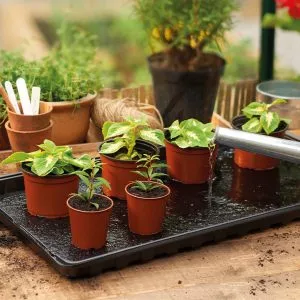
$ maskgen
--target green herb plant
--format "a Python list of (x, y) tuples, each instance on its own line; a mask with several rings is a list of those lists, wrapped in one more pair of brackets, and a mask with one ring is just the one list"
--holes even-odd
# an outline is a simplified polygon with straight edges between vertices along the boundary
[(268, 135), (272, 133), (277, 130), (281, 122), (282, 121), (288, 124), (291, 123), (289, 119), (280, 118), (279, 114), (276, 112), (269, 111), (269, 109), (276, 105), (285, 104), (287, 100), (280, 99), (276, 99), (270, 104), (263, 103), (257, 102), (253, 102), (248, 105), (242, 109), (243, 114), (249, 119), (242, 127), (242, 130), (249, 132), (256, 133), (265, 133)]
[(109, 182), (105, 179), (97, 175), (101, 168), (101, 163), (96, 161), (93, 157), (93, 159), (91, 159), (91, 165), (89, 169), (88, 170), (76, 171), (72, 174), (76, 174), (82, 181), (86, 187), (86, 191), (82, 192), (76, 193), (71, 194), (71, 196), (77, 196), (82, 200), (88, 202), (89, 205), (93, 206), (98, 210), (99, 208), (99, 204), (93, 201), (96, 191), (103, 186), (110, 188), (110, 186)]
[(199, 63), (210, 64), (210, 61), (202, 62), (205, 60), (204, 51), (205, 46), (214, 43), (219, 45), (223, 42), (226, 31), (230, 30), (233, 25), (233, 13), (237, 8), (236, 0), (162, 0), (158, 1), (148, 0), (134, 0), (134, 6), (135, 12), (138, 18), (142, 23), (147, 34), (149, 43), (151, 45), (153, 52), (158, 52), (155, 48), (161, 51), (162, 49), (167, 56), (167, 66), (174, 69), (188, 69), (192, 71), (197, 68)]
[(209, 148), (213, 146), (212, 142), (214, 134), (212, 131), (214, 126), (210, 123), (205, 124), (195, 119), (192, 118), (187, 120), (180, 122), (176, 120), (172, 123), (170, 127), (167, 128), (170, 134), (170, 142), (176, 145), (181, 148), (189, 148), (202, 147)]
[(137, 161), (138, 165), (137, 168), (140, 170), (135, 171), (131, 171), (145, 178), (147, 180), (145, 181), (141, 181), (139, 180), (135, 181), (132, 187), (139, 190), (147, 193), (154, 189), (158, 188), (160, 186), (154, 182), (163, 183), (160, 177), (168, 176), (167, 174), (159, 172), (158, 173), (156, 169), (166, 167), (167, 165), (163, 163), (160, 163), (159, 160), (160, 160), (158, 155), (152, 155), (144, 154), (142, 158), (141, 158)]
[(108, 141), (103, 144), (100, 150), (100, 154), (115, 154), (122, 148), (126, 149), (126, 152), (122, 152), (117, 154), (115, 158), (122, 160), (131, 160), (136, 159), (141, 157), (141, 155), (135, 148), (137, 139), (142, 139), (154, 143), (158, 145), (164, 146), (164, 134), (162, 130), (150, 128), (146, 120), (144, 119), (136, 119), (128, 117), (122, 122), (114, 122), (106, 121), (103, 126), (102, 131), (104, 139), (112, 139), (112, 141)]
[(48, 140), (44, 140), (43, 144), (39, 145), (39, 150), (30, 153), (20, 152), (16, 152), (12, 154), (1, 162), (1, 165), (16, 163), (22, 163), (25, 167), (30, 169), (30, 171), (38, 176), (43, 177), (49, 175), (58, 175), (71, 174), (76, 171), (90, 169), (92, 165), (91, 158), (86, 154), (78, 158), (75, 158), (72, 153), (72, 149), (67, 146), (56, 146), (52, 141)]

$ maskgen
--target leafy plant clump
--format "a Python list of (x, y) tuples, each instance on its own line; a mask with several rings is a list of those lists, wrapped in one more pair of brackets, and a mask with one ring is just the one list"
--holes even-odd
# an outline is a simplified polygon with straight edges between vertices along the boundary
[(220, 44), (224, 39), (225, 32), (231, 29), (233, 25), (232, 14), (237, 8), (236, 0), (162, 0), (158, 1), (150, 0), (135, 0), (134, 8), (138, 17), (143, 24), (147, 34), (149, 42), (154, 52), (157, 45), (164, 50), (167, 57), (166, 62), (166, 66), (174, 69), (196, 70), (203, 65), (211, 65), (213, 62), (209, 60), (210, 56), (204, 55), (204, 47), (212, 43)]
[(102, 131), (104, 139), (112, 139), (112, 141), (108, 141), (103, 144), (100, 150), (100, 154), (115, 154), (122, 148), (126, 149), (126, 153), (122, 152), (117, 154), (115, 158), (122, 160), (131, 160), (136, 159), (141, 157), (141, 155), (135, 148), (137, 139), (141, 139), (147, 141), (163, 146), (164, 146), (164, 134), (162, 130), (150, 128), (146, 120), (144, 119), (139, 119), (139, 120), (128, 117), (122, 122), (114, 122), (106, 121), (103, 126)]
[(153, 156), (146, 154), (144, 154), (142, 158), (140, 158), (137, 162), (139, 165), (136, 167), (140, 170), (134, 171), (133, 172), (137, 174), (138, 174), (146, 179), (146, 181), (141, 181), (139, 180), (135, 181), (132, 187), (141, 191), (146, 192), (146, 193), (151, 191), (152, 190), (160, 187), (161, 186), (157, 184), (154, 182), (163, 183), (160, 177), (168, 176), (168, 175), (164, 173), (158, 172), (156, 171), (160, 168), (166, 167), (167, 165), (163, 163), (159, 163), (159, 159), (160, 160), (158, 155), (153, 155)]
[(288, 124), (290, 123), (290, 120), (281, 118), (277, 112), (272, 112), (268, 110), (275, 105), (284, 104), (287, 102), (282, 99), (276, 99), (270, 104), (263, 103), (257, 102), (252, 102), (242, 110), (243, 114), (249, 119), (242, 127), (242, 130), (249, 132), (256, 133), (260, 133), (264, 132), (269, 135), (270, 134), (277, 130), (281, 122), (282, 121)]
[(86, 187), (86, 191), (78, 193), (71, 194), (71, 196), (77, 196), (82, 200), (88, 202), (88, 204), (94, 206), (98, 211), (99, 207), (99, 204), (93, 201), (96, 192), (100, 187), (105, 186), (110, 189), (110, 185), (109, 182), (105, 179), (97, 175), (101, 168), (101, 163), (96, 161), (95, 159), (91, 159), (91, 165), (89, 169), (89, 170), (76, 171), (72, 174), (76, 174), (82, 181)]
[(16, 163), (22, 163), (25, 167), (30, 169), (30, 171), (38, 176), (43, 177), (49, 175), (58, 175), (71, 174), (76, 171), (90, 169), (92, 165), (91, 163), (91, 159), (88, 155), (84, 155), (79, 158), (75, 158), (72, 153), (72, 149), (67, 146), (56, 146), (52, 141), (48, 140), (44, 140), (43, 144), (39, 145), (40, 150), (35, 151), (30, 153), (20, 152), (16, 152), (12, 154), (1, 162), (2, 165)]
[(177, 120), (173, 122), (171, 126), (167, 129), (170, 134), (170, 142), (176, 145), (181, 148), (189, 148), (202, 147), (209, 148), (213, 146), (213, 138), (214, 134), (212, 131), (214, 126), (210, 123), (204, 124), (196, 119), (190, 118), (192, 119), (185, 120), (181, 122)]

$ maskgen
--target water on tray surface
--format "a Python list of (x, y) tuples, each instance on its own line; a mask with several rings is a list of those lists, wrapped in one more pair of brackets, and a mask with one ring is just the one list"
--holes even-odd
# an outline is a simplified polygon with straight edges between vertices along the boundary
[(24, 192), (16, 192), (2, 196), (0, 203), (0, 208), (16, 222), (24, 227), (53, 253), (65, 260), (76, 261), (102, 254), (109, 253), (156, 240), (161, 238), (165, 238), (195, 230), (264, 212), (297, 203), (300, 198), (300, 167), (282, 161), (280, 168), (268, 171), (253, 171), (239, 168), (232, 163), (232, 151), (226, 150), (220, 150), (215, 170), (215, 178), (211, 197), (208, 197), (208, 185), (185, 185), (175, 182), (169, 182), (172, 192), (171, 199), (167, 207), (167, 214), (165, 219), (163, 231), (159, 234), (149, 237), (141, 237), (128, 231), (127, 220), (126, 201), (114, 200), (114, 207), (109, 230), (107, 246), (100, 250), (81, 251), (70, 245), (69, 219), (50, 220), (29, 216), (26, 210)]

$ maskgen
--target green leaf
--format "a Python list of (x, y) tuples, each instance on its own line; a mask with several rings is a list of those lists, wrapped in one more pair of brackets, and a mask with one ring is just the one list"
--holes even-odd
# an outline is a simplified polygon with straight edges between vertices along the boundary
[(272, 106), (280, 104), (284, 104), (288, 102), (287, 101), (283, 99), (275, 99), (271, 104), (267, 105), (268, 108), (272, 107)]
[(43, 143), (44, 144), (40, 144), (39, 147), (40, 148), (45, 151), (50, 152), (48, 153), (53, 153), (55, 151), (56, 147), (56, 145), (51, 141), (47, 139), (45, 139)]
[(242, 130), (249, 132), (256, 133), (257, 133), (261, 132), (262, 128), (262, 126), (259, 119), (257, 118), (252, 118), (242, 126)]
[(104, 139), (107, 139), (107, 135), (109, 127), (114, 123), (110, 121), (106, 121), (103, 125), (102, 128), (102, 132)]
[(291, 119), (283, 118), (281, 118), (281, 122), (282, 121), (289, 125), (292, 121)]
[(99, 208), (99, 204), (94, 202), (90, 202), (90, 204), (94, 206), (98, 211)]
[(54, 167), (52, 171), (50, 172), (55, 175), (60, 175), (64, 174), (64, 169), (62, 168)]
[(89, 186), (91, 182), (90, 182), (89, 178), (79, 173), (77, 173), (75, 172), (77, 176), (81, 179), (86, 186)]
[(19, 163), (27, 161), (32, 159), (30, 155), (24, 152), (17, 152), (13, 153), (8, 157), (1, 162), (2, 166), (3, 165), (14, 163)]
[(280, 118), (277, 112), (265, 112), (261, 117), (260, 121), (262, 126), (264, 130), (268, 135), (273, 132), (277, 129), (280, 123)]
[(174, 143), (179, 147), (184, 149), (187, 148), (192, 147), (192, 142), (186, 138), (182, 137), (177, 138), (174, 142), (173, 140), (172, 143)]
[(152, 166), (154, 168), (164, 168), (168, 166), (167, 164), (163, 163), (153, 163)]
[(132, 172), (137, 174), (145, 178), (148, 178), (148, 176), (147, 172), (139, 171), (132, 171)]
[(259, 116), (263, 114), (267, 109), (267, 105), (265, 103), (253, 102), (252, 102), (242, 110), (243, 114), (250, 118), (253, 116)]
[(147, 129), (142, 129), (140, 132), (140, 137), (144, 140), (154, 143), (159, 145), (164, 146), (164, 134), (162, 130), (157, 129), (145, 128)]
[(138, 189), (143, 191), (147, 191), (147, 187), (144, 182), (140, 181), (135, 181), (133, 186)]
[(113, 142), (107, 142), (103, 144), (102, 145), (100, 152), (100, 153), (105, 154), (111, 154), (115, 153), (126, 145), (125, 144), (122, 140), (116, 140)]
[(126, 122), (115, 122), (117, 123), (112, 123), (109, 127), (107, 131), (107, 133), (105, 137), (107, 140), (107, 138), (111, 138), (119, 136), (121, 136), (124, 134), (128, 133), (132, 128), (132, 126)]
[(38, 176), (45, 176), (49, 174), (50, 173), (57, 162), (59, 158), (55, 155), (50, 155), (46, 153), (43, 153), (43, 155), (34, 158), (33, 163), (34, 168), (35, 172)]
[(181, 128), (179, 124), (179, 122), (180, 121), (176, 120), (171, 124), (171, 126), (165, 129), (169, 130), (170, 134), (170, 138), (173, 139), (179, 136), (180, 136), (181, 132)]
[(98, 187), (100, 183), (100, 186), (104, 186), (109, 189), (111, 189), (110, 183), (104, 178), (103, 177), (99, 177), (95, 179), (95, 183)]

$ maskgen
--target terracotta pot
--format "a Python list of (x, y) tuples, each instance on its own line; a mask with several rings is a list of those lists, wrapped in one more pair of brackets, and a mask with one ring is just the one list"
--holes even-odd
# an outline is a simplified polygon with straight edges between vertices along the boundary
[(53, 122), (51, 120), (49, 126), (43, 129), (35, 131), (20, 131), (14, 130), (10, 127), (10, 123), (8, 120), (5, 124), (5, 127), (7, 131), (9, 140), (12, 150), (12, 151), (16, 152), (18, 151), (31, 152), (39, 149), (37, 145), (42, 144), (45, 139), (50, 139), (51, 141), (52, 133)]
[[(239, 149), (234, 149), (234, 161), (238, 166), (242, 168), (246, 168), (256, 170), (269, 170), (274, 168), (278, 166), (281, 160), (276, 159), (266, 156), (251, 152), (246, 151)], [(246, 123), (248, 119), (244, 116), (236, 116), (232, 121), (232, 126), (234, 129), (241, 130), (242, 125)], [(288, 127), (287, 123), (282, 122), (278, 130), (269, 135), (275, 137), (283, 138)], [(264, 133), (260, 133), (264, 135)]]
[[(176, 145), (171, 143), (167, 140), (165, 140), (166, 148), (166, 157), (168, 168), (168, 172), (170, 177), (175, 180), (185, 184), (200, 184), (208, 181), (210, 172), (210, 152), (208, 148), (191, 148), (181, 149)], [(215, 148), (213, 155), (213, 166), (217, 154), (217, 150)]]
[[(10, 126), (13, 130), (22, 131), (34, 131), (41, 130), (49, 126), (52, 109), (52, 106), (48, 103), (44, 102), (40, 102), (40, 114), (38, 115), (29, 115), (17, 114), (8, 108), (7, 109)], [(20, 108), (21, 108), (21, 104), (19, 103), (18, 103)]]
[(125, 188), (127, 201), (128, 217), (129, 228), (131, 232), (141, 235), (150, 235), (155, 234), (161, 232), (166, 210), (166, 204), (170, 197), (170, 190), (167, 186), (162, 184), (156, 183), (165, 188), (166, 192), (164, 195), (156, 198), (147, 198), (139, 197), (134, 195), (129, 192), (129, 188), (134, 184), (130, 182)]
[(229, 194), (229, 197), (233, 200), (250, 206), (252, 205), (265, 207), (269, 203), (275, 204), (280, 202), (280, 177), (278, 168), (273, 169), (259, 172), (249, 169), (241, 168), (234, 164), (233, 167), (233, 175), (231, 187)]
[(78, 176), (74, 175), (48, 176), (44, 177), (40, 177), (27, 171), (23, 169), (24, 183), (25, 187), (25, 191), (27, 206), (28, 211), (31, 215), (49, 218), (57, 218), (64, 217), (68, 216), (68, 210), (66, 202), (69, 197), (70, 193), (77, 193), (79, 186), (79, 181)]
[(76, 101), (49, 102), (53, 107), (53, 111), (51, 117), (54, 123), (53, 130), (52, 138), (53, 142), (59, 145), (65, 145), (81, 143), (85, 142), (90, 120), (90, 110), (96, 95), (89, 95)]
[[(122, 200), (126, 200), (125, 186), (130, 182), (137, 180), (143, 180), (143, 178), (137, 174), (133, 173), (137, 168), (136, 161), (127, 161), (116, 159), (113, 157), (106, 155), (100, 154), (100, 158), (103, 164), (102, 169), (102, 176), (110, 183), (111, 189), (104, 187), (103, 190), (104, 194), (110, 197), (115, 197)], [(158, 154), (158, 148), (150, 143), (143, 141), (137, 141), (136, 145), (136, 149), (141, 153)], [(99, 150), (102, 144), (101, 142)]]
[(111, 205), (107, 208), (103, 210), (97, 211), (84, 211), (73, 208), (69, 203), (70, 198), (67, 202), (70, 217), (70, 221), (72, 238), (72, 244), (76, 247), (87, 250), (90, 249), (98, 249), (103, 247), (106, 242), (109, 223), (110, 216), (112, 211), (113, 202), (110, 198), (103, 195), (97, 195), (100, 197), (104, 197), (110, 201)]
[(5, 150), (10, 149), (10, 146), (8, 138), (7, 132), (5, 128), (5, 124), (6, 120), (0, 125), (0, 150)]

